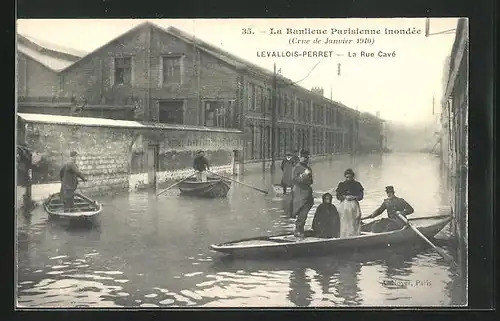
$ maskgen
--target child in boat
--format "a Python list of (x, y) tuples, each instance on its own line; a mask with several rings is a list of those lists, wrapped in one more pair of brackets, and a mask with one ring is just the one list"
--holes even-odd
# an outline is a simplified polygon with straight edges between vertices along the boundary
[(332, 203), (332, 196), (329, 192), (322, 195), (323, 203), (318, 206), (315, 213), (312, 225), (312, 229), (314, 230), (314, 236), (322, 238), (338, 238), (340, 233), (340, 217), (336, 207)]

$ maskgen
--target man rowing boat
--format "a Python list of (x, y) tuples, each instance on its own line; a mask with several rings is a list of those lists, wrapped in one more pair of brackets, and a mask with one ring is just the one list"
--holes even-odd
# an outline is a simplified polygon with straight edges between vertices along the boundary
[(205, 156), (205, 154), (203, 150), (199, 150), (198, 153), (193, 162), (193, 168), (195, 169), (196, 173), (196, 177), (197, 181), (207, 182), (207, 175), (206, 171), (211, 169), (210, 168), (209, 162), (208, 160)]
[(374, 218), (380, 215), (387, 210), (388, 218), (383, 218), (374, 224), (371, 231), (375, 233), (387, 232), (400, 229), (404, 227), (406, 224), (399, 219), (397, 214), (401, 214), (405, 217), (415, 212), (411, 205), (402, 198), (396, 197), (395, 195), (394, 186), (387, 186), (385, 189), (388, 197), (384, 200), (380, 207), (376, 209), (373, 213), (365, 218), (366, 219)]
[(78, 178), (82, 179), (85, 183), (87, 180), (81, 172), (80, 172), (76, 163), (77, 157), (78, 155), (76, 151), (72, 151), (70, 154), (70, 161), (68, 162), (61, 168), (60, 173), (61, 185), (60, 194), (65, 212), (69, 212), (73, 209), (75, 191), (78, 185)]
[(314, 202), (312, 189), (311, 185), (313, 184), (313, 176), (311, 168), (309, 166), (309, 152), (303, 149), (300, 153), (300, 159), (298, 164), (294, 167), (293, 171), (292, 208), (294, 217), (296, 217), (295, 237), (304, 238), (304, 228), (308, 213), (312, 207)]

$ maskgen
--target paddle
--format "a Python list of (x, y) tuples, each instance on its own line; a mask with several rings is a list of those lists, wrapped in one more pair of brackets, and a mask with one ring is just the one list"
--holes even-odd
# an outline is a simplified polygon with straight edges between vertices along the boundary
[(173, 187), (174, 187), (182, 182), (195, 175), (196, 175), (196, 172), (179, 181), (163, 190), (156, 194), (156, 196), (158, 196), (162, 194)]
[(398, 218), (401, 220), (408, 226), (421, 238), (431, 246), (434, 250), (455, 267), (456, 267), (456, 264), (453, 258), (449, 255), (442, 249), (436, 246), (415, 227), (402, 215), (399, 213), (397, 213)]
[(267, 195), (268, 193), (269, 195), (269, 191), (264, 190), (244, 183), (237, 180), (214, 173), (210, 171), (207, 171), (207, 172), (219, 177), (235, 182), (247, 187), (248, 187), (263, 193)]

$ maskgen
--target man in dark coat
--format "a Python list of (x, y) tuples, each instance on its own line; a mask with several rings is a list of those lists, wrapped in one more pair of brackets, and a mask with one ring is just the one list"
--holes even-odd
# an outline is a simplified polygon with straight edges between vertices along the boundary
[(411, 205), (402, 198), (396, 197), (395, 195), (394, 186), (387, 186), (385, 189), (388, 197), (384, 200), (382, 204), (370, 215), (366, 219), (374, 218), (380, 215), (387, 210), (388, 218), (383, 218), (377, 222), (372, 226), (372, 232), (378, 233), (396, 230), (403, 228), (405, 224), (398, 216), (397, 214), (402, 214), (406, 219), (406, 216), (412, 214), (414, 210)]
[(78, 185), (78, 178), (79, 178), (86, 182), (87, 180), (84, 176), (79, 170), (76, 162), (78, 154), (74, 150), (70, 154), (70, 161), (65, 164), (60, 171), (61, 186), (60, 195), (62, 199), (65, 213), (72, 210), (74, 201), (74, 194), (76, 189)]
[(295, 150), (292, 157), (292, 161), (293, 161), (295, 165), (299, 163), (300, 162), (299, 155), (299, 151), (297, 150)]
[(319, 205), (316, 210), (314, 218), (312, 224), (312, 228), (316, 237), (325, 238), (338, 238), (340, 234), (340, 217), (336, 207), (332, 203), (332, 196), (329, 192), (322, 195), (323, 203)]
[(311, 185), (313, 184), (313, 176), (311, 168), (309, 166), (309, 151), (302, 150), (300, 154), (300, 162), (294, 167), (293, 174), (292, 204), (293, 216), (296, 217), (295, 237), (304, 238), (304, 228), (308, 213), (312, 207), (314, 202), (312, 189)]
[(207, 176), (205, 171), (210, 170), (210, 167), (208, 159), (206, 158), (203, 150), (199, 150), (198, 153), (193, 162), (193, 168), (197, 171), (196, 173), (196, 177), (198, 181), (207, 181)]
[(288, 152), (282, 162), (281, 165), (282, 174), (281, 185), (283, 189), (283, 194), (286, 194), (288, 188), (292, 188), (293, 185), (292, 180), (293, 169), (296, 164), (294, 161), (292, 154)]

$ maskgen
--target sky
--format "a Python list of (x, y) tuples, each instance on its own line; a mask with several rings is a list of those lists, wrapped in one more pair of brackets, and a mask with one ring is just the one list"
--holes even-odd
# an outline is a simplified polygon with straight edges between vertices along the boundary
[[(141, 23), (149, 21), (163, 27), (173, 26), (249, 61), (272, 71), (274, 63), (282, 75), (308, 89), (314, 86), (323, 87), (325, 96), (362, 112), (380, 113), (380, 117), (386, 120), (404, 124), (417, 124), (436, 120), (432, 113), (432, 103), (435, 96), (435, 111), (439, 112), (439, 102), (443, 94), (443, 76), (445, 60), (451, 51), (455, 36), (454, 32), (425, 37), (425, 18), (363, 19), (344, 19), (105, 19), (21, 19), (17, 21), (17, 33), (57, 45), (90, 52)], [(305, 51), (328, 51), (329, 57), (262, 57), (262, 53), (296, 51), (301, 54)], [(430, 34), (456, 28), (457, 18), (431, 18), (430, 23)], [(380, 30), (381, 34), (369, 35), (339, 34), (346, 28)], [(295, 30), (307, 28), (326, 30), (329, 34), (286, 34), (288, 28)], [(385, 34), (386, 28), (393, 30), (415, 30), (420, 34)], [(338, 40), (352, 40), (352, 44), (323, 44), (326, 38)], [(396, 54), (391, 57), (378, 57), (379, 51)], [(360, 57), (362, 52), (374, 53), (375, 57)], [(282, 34), (271, 34), (270, 28), (282, 30)], [(310, 43), (291, 44), (292, 38)], [(252, 28), (253, 34), (243, 34), (243, 29)], [(367, 39), (369, 43), (357, 44), (358, 39)], [(341, 75), (337, 75), (337, 64), (341, 63)], [(312, 43), (318, 37), (320, 44)], [(337, 29), (336, 33), (332, 35), (332, 29)]]

